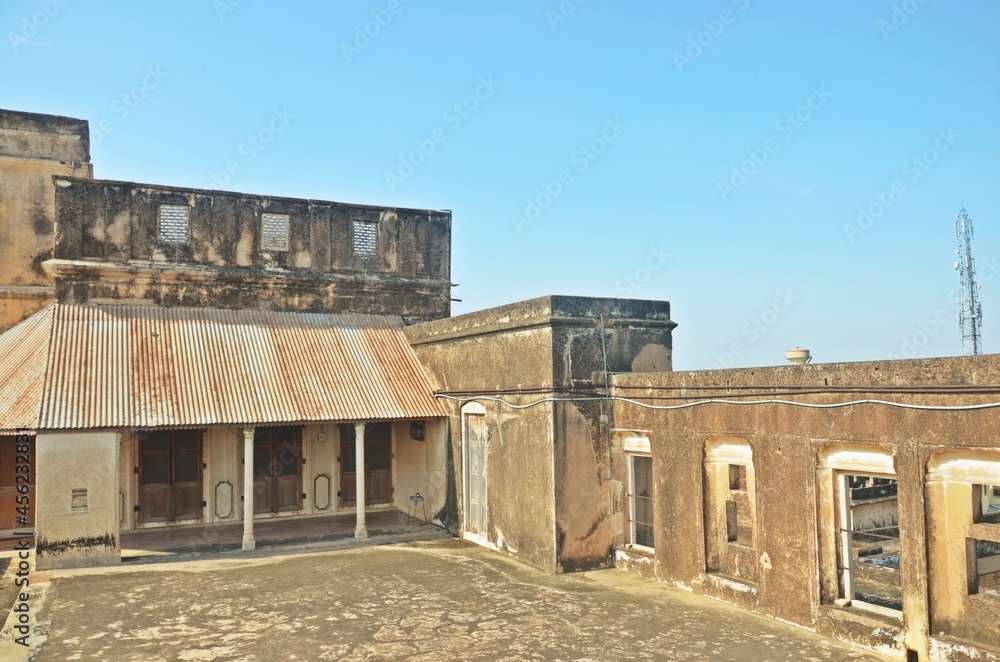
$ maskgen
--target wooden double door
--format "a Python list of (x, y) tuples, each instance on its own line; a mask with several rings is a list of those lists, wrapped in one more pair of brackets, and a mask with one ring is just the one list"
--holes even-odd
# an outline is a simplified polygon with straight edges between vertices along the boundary
[[(364, 471), (366, 505), (388, 504), (393, 501), (392, 470), (391, 424), (387, 422), (367, 424), (365, 435), (365, 454)], [(340, 431), (341, 449), (339, 461), (340, 467), (340, 489), (338, 493), (341, 507), (356, 506), (356, 487), (357, 473), (355, 429), (353, 425), (342, 425)]]
[(304, 497), (302, 479), (303, 454), (302, 449), (302, 428), (297, 426), (285, 426), (281, 427), (258, 427), (255, 432), (253, 461), (254, 485), (254, 513), (272, 513), (296, 511), (301, 509)]
[(28, 531), (33, 529), (35, 504), (35, 438), (31, 437), (21, 441), (16, 437), (0, 437), (0, 539), (12, 537), (16, 531)]
[(139, 440), (140, 465), (139, 470), (139, 510), (141, 522), (176, 521), (199, 519), (203, 517), (202, 460), (202, 448), (203, 430), (176, 430), (149, 433)]

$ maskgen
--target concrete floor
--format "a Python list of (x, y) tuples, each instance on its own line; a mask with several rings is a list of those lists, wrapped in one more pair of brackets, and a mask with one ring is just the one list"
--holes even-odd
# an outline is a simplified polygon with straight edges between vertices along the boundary
[(205, 559), (191, 562), (56, 572), (47, 586), (32, 638), (44, 642), (31, 656), (39, 661), (110, 660), (430, 660), (796, 660), (881, 660), (819, 636), (616, 570), (551, 576), (469, 543), (453, 539), (357, 549), (235, 560)]

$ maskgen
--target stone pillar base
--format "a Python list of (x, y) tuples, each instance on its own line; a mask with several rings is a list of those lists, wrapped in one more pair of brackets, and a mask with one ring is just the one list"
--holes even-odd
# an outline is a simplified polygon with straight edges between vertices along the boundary
[(367, 540), (368, 536), (367, 533), (367, 529), (365, 524), (358, 523), (356, 527), (355, 534), (355, 538), (360, 541)]

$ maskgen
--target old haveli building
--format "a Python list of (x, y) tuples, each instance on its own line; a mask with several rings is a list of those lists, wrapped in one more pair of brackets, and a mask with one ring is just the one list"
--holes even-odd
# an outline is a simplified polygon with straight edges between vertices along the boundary
[(242, 522), (245, 549), (253, 549), (255, 520), (351, 516), (357, 538), (366, 537), (366, 515), (378, 509), (404, 509), (411, 493), (425, 496), (429, 519), (463, 537), (553, 573), (615, 566), (906, 660), (1000, 660), (1000, 365), (996, 355), (672, 373), (672, 322), (668, 302), (550, 296), (450, 317), (450, 211), (398, 209), (93, 180), (85, 121), (0, 111), (0, 325), (11, 328), (0, 336), (0, 532), (15, 533), (9, 489), (15, 433), (31, 438), (38, 568), (116, 563), (124, 531)]

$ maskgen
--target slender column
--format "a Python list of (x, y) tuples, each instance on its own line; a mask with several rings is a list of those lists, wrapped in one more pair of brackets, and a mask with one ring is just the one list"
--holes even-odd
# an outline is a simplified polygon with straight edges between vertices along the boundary
[(254, 490), (253, 459), (255, 428), (249, 427), (243, 429), (244, 443), (244, 485), (243, 516), (244, 530), (242, 542), (242, 550), (247, 551), (255, 550), (254, 525)]
[(356, 501), (357, 521), (355, 535), (356, 540), (367, 540), (367, 534), (365, 508), (366, 497), (365, 492), (365, 448), (364, 444), (365, 422), (355, 422), (356, 442), (355, 469), (356, 481)]

